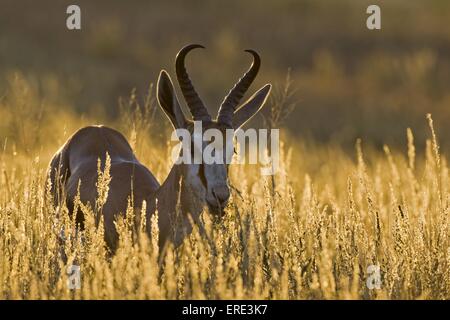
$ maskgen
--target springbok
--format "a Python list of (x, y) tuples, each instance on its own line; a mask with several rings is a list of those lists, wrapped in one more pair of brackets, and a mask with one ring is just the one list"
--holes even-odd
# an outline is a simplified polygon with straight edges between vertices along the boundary
[[(228, 180), (228, 164), (224, 161), (222, 165), (217, 163), (209, 164), (174, 164), (161, 186), (152, 174), (136, 157), (130, 145), (122, 134), (113, 129), (100, 125), (85, 127), (74, 133), (56, 153), (50, 163), (47, 176), (51, 183), (51, 192), (56, 204), (65, 201), (70, 213), (74, 211), (74, 200), (78, 193), (82, 203), (94, 204), (97, 196), (96, 182), (98, 178), (97, 169), (98, 158), (104, 163), (108, 152), (111, 161), (110, 172), (111, 178), (107, 200), (102, 209), (106, 244), (112, 252), (116, 250), (118, 235), (114, 223), (118, 215), (126, 211), (129, 197), (133, 196), (135, 209), (138, 213), (144, 200), (147, 204), (146, 213), (146, 221), (150, 221), (151, 215), (158, 211), (159, 241), (160, 248), (169, 240), (176, 246), (180, 245), (185, 235), (192, 231), (192, 222), (199, 223), (199, 216), (207, 206), (211, 214), (222, 215), (230, 196)], [(254, 50), (245, 50), (253, 55), (253, 62), (249, 70), (238, 81), (223, 101), (219, 109), (217, 119), (213, 120), (196, 92), (185, 68), (185, 58), (188, 52), (195, 48), (205, 48), (201, 45), (191, 44), (181, 49), (176, 57), (176, 74), (181, 90), (194, 121), (201, 121), (203, 130), (214, 128), (223, 132), (227, 129), (238, 129), (261, 109), (270, 93), (271, 85), (267, 83), (239, 108), (237, 106), (256, 76), (260, 66), (260, 57)], [(157, 86), (157, 97), (159, 104), (175, 129), (184, 128), (192, 134), (194, 122), (186, 118), (182, 111), (170, 77), (166, 71), (161, 70)], [(75, 218), (77, 224), (83, 229), (83, 214), (79, 209)], [(177, 211), (181, 223), (173, 229)], [(193, 146), (203, 151), (205, 144)], [(147, 223), (146, 231), (150, 233), (151, 225)]]

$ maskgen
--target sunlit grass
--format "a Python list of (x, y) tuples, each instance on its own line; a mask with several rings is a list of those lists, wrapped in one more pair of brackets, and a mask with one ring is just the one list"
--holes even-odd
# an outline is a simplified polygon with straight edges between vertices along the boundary
[[(116, 224), (120, 236), (118, 252), (112, 256), (108, 253), (103, 238), (103, 224), (96, 225), (95, 218), (104, 203), (109, 179), (108, 164), (99, 176), (98, 185), (100, 197), (93, 208), (76, 201), (86, 217), (85, 230), (80, 233), (65, 207), (54, 208), (46, 188), (45, 171), (50, 157), (64, 140), (64, 133), (90, 121), (61, 111), (65, 121), (46, 121), (54, 116), (51, 112), (43, 112), (41, 126), (33, 127), (26, 116), (18, 117), (12, 114), (24, 96), (20, 93), (2, 101), (2, 111), (20, 127), (35, 130), (31, 139), (21, 140), (20, 131), (7, 142), (0, 156), (0, 299), (332, 299), (450, 299), (449, 174), (446, 156), (440, 152), (438, 134), (433, 127), (432, 117), (428, 116), (429, 134), (425, 150), (415, 149), (413, 132), (404, 128), (406, 152), (393, 149), (375, 150), (360, 140), (356, 141), (354, 154), (349, 155), (336, 145), (321, 146), (298, 141), (283, 133), (280, 160), (280, 171), (274, 178), (261, 176), (257, 166), (232, 165), (230, 175), (233, 194), (226, 216), (218, 222), (203, 214), (206, 237), (196, 228), (179, 248), (168, 247), (164, 253), (159, 252), (156, 216), (149, 221), (134, 219), (135, 212), (130, 208)], [(168, 146), (158, 137), (152, 136), (152, 125), (145, 122), (152, 112), (145, 112), (146, 104), (134, 109), (132, 100), (118, 121), (110, 125), (120, 128), (132, 143), (139, 158), (162, 180), (166, 175), (170, 164)], [(379, 265), (381, 270), (381, 289), (370, 290), (366, 285), (368, 265)], [(81, 269), (81, 289), (69, 290), (67, 270), (70, 265), (79, 265)], [(151, 235), (144, 234), (145, 224), (153, 225)], [(39, 98), (32, 96), (28, 103), (40, 104)], [(18, 81), (16, 90), (27, 85)]]

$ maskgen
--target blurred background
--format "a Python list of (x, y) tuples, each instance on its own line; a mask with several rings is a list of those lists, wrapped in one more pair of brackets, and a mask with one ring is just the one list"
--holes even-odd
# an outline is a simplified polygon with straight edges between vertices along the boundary
[[(0, 99), (12, 99), (15, 90), (24, 91), (33, 96), (27, 100), (20, 91), (16, 98), (25, 100), (14, 105), (24, 105), (21, 116), (43, 122), (42, 104), (95, 119), (117, 119), (119, 115), (119, 97), (127, 98), (135, 87), (138, 99), (143, 99), (151, 83), (155, 83), (160, 70), (164, 68), (174, 77), (174, 58), (179, 48), (188, 43), (202, 43), (207, 49), (192, 52), (187, 61), (188, 70), (198, 91), (212, 112), (216, 111), (224, 96), (251, 63), (251, 57), (243, 49), (252, 48), (261, 54), (263, 68), (247, 96), (269, 81), (279, 88), (283, 87), (289, 69), (293, 90), (291, 99), (297, 106), (283, 125), (294, 137), (311, 140), (319, 144), (333, 143), (352, 149), (358, 137), (377, 146), (383, 143), (406, 148), (406, 128), (411, 126), (419, 147), (429, 135), (425, 114), (432, 113), (436, 129), (444, 149), (449, 149), (450, 119), (450, 0), (402, 0), (376, 1), (354, 0), (238, 0), (216, 1), (184, 0), (158, 1), (80, 0), (74, 1), (58, 0), (0, 0)], [(71, 31), (66, 28), (66, 7), (74, 3), (81, 7), (82, 31)], [(381, 6), (382, 31), (371, 31), (366, 28), (367, 8), (371, 3)], [(0, 112), (3, 121), (0, 125), (0, 135), (14, 135), (8, 120), (12, 115)], [(28, 85), (17, 85), (21, 80)], [(15, 130), (28, 130), (19, 126)], [(66, 121), (62, 118), (53, 121)]]

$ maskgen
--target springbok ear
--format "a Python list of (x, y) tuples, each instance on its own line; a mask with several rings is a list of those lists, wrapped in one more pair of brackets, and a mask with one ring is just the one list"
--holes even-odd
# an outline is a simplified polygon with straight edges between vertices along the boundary
[(267, 84), (259, 90), (251, 97), (239, 108), (234, 112), (233, 117), (233, 128), (236, 130), (243, 126), (246, 122), (250, 120), (264, 105), (271, 90), (271, 84)]
[(163, 110), (170, 120), (175, 129), (181, 128), (185, 128), (187, 122), (181, 108), (174, 89), (173, 84), (168, 73), (164, 70), (162, 70), (159, 76), (157, 86), (157, 98), (160, 106)]

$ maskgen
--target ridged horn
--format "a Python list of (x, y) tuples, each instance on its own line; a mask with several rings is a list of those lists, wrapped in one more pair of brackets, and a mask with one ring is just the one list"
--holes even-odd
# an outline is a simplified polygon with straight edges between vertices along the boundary
[(188, 52), (196, 48), (205, 48), (201, 45), (197, 44), (191, 44), (182, 48), (178, 53), (176, 57), (176, 71), (178, 82), (186, 102), (194, 119), (195, 120), (210, 121), (211, 117), (202, 101), (195, 90), (193, 85), (186, 70), (185, 65), (185, 58)]
[(238, 81), (225, 98), (220, 107), (218, 113), (217, 121), (228, 125), (232, 125), (232, 120), (233, 114), (242, 98), (254, 80), (259, 70), (261, 62), (260, 57), (256, 51), (252, 50), (244, 50), (248, 52), (253, 55), (253, 62), (249, 70)]

